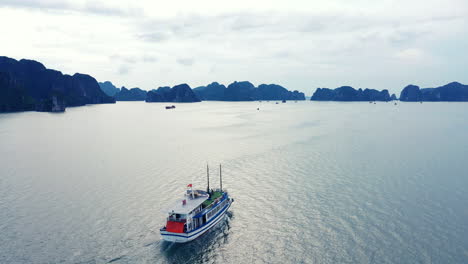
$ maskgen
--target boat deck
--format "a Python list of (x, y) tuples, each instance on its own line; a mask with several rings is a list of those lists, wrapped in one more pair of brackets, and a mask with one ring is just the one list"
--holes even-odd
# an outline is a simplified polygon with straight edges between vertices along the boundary
[(204, 201), (202, 205), (203, 205), (203, 208), (206, 208), (210, 206), (217, 198), (222, 197), (223, 193), (219, 191), (214, 191), (211, 196), (211, 198)]
[(199, 191), (202, 195), (195, 196), (195, 199), (190, 196), (185, 197), (185, 198), (178, 201), (170, 208), (166, 211), (171, 214), (175, 213), (176, 214), (188, 214), (202, 204), (208, 199), (208, 194), (203, 194), (204, 192)]

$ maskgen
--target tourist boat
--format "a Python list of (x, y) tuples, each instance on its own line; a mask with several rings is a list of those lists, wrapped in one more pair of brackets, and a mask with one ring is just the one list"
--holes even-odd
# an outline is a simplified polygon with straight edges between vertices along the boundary
[(193, 185), (189, 184), (183, 198), (168, 210), (168, 215), (166, 225), (159, 230), (163, 239), (170, 242), (183, 243), (191, 241), (197, 238), (212, 228), (224, 218), (227, 211), (230, 207), (234, 199), (230, 198), (228, 192), (222, 188), (221, 164), (219, 168), (220, 182), (220, 188), (214, 190), (209, 188), (209, 169), (207, 165), (207, 175), (208, 185), (206, 191), (200, 190), (193, 190)]

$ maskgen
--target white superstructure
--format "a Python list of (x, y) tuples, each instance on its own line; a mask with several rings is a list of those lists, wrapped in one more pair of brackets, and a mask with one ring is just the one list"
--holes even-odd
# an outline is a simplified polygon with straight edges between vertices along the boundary
[(220, 176), (221, 188), (215, 190), (209, 189), (209, 179), (207, 191), (195, 190), (192, 189), (192, 184), (189, 184), (190, 189), (186, 191), (184, 198), (176, 202), (168, 211), (168, 215), (166, 225), (160, 231), (162, 238), (167, 241), (173, 242), (184, 243), (192, 240), (198, 237), (222, 220), (233, 201), (229, 196), (227, 191), (222, 189), (221, 170), (220, 171)]

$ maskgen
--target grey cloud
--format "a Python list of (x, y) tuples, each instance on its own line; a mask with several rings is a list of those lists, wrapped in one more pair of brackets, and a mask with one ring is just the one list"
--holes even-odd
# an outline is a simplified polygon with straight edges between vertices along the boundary
[(166, 33), (162, 32), (152, 32), (150, 33), (144, 33), (137, 36), (139, 39), (150, 42), (160, 42), (168, 39), (169, 37), (170, 36)]
[(264, 29), (274, 25), (278, 25), (278, 18), (274, 16), (266, 16), (263, 14), (259, 14), (255, 15), (247, 13), (238, 13), (234, 14), (229, 14), (225, 16), (219, 16), (218, 19), (224, 20), (226, 26), (235, 31), (247, 31), (251, 30)]
[(107, 5), (100, 1), (87, 1), (84, 5), (80, 5), (76, 4), (71, 1), (45, 0), (2, 0), (0, 3), (0, 7), (4, 7), (17, 8), (37, 10), (44, 11), (51, 11), (74, 12), (91, 14), (111, 16), (142, 16), (144, 12), (140, 9), (134, 9), (128, 8), (126, 9), (114, 7)]
[(141, 9), (135, 8), (128, 8), (124, 9), (108, 6), (103, 3), (104, 2), (96, 1), (88, 1), (82, 10), (83, 12), (88, 13), (107, 15), (114, 16), (139, 16), (143, 15), (143, 11)]
[(181, 58), (177, 59), (177, 62), (182, 65), (186, 66), (190, 66), (193, 65), (194, 61), (194, 59), (190, 58)]
[(275, 52), (277, 53), (273, 54), (273, 57), (278, 58), (287, 58), (292, 56), (291, 52), (284, 50), (285, 51)]
[(454, 16), (433, 16), (426, 18), (418, 20), (418, 22), (424, 23), (429, 22), (445, 22), (457, 20), (467, 20), (467, 16), (456, 15)]
[[(280, 13), (230, 13), (212, 16), (187, 15), (164, 19), (149, 19), (137, 23), (138, 38), (150, 42), (159, 42), (172, 38), (194, 38), (207, 35), (218, 36), (225, 35), (229, 33), (247, 35), (256, 35), (259, 33), (263, 34), (292, 33), (310, 34), (321, 32), (334, 33), (356, 31), (373, 27), (377, 27), (386, 23), (390, 25), (390, 21), (380, 18), (372, 17), (331, 14), (310, 15), (304, 14), (287, 15)], [(158, 28), (154, 30), (147, 30), (155, 27)]]
[(128, 67), (130, 66), (125, 65), (121, 65), (118, 69), (118, 74), (124, 75), (128, 74), (131, 70), (133, 68)]
[(431, 32), (432, 28), (428, 25), (433, 24), (450, 23), (455, 22), (459, 20), (464, 20), (468, 21), (467, 17), (463, 16), (440, 16), (436, 17), (430, 17), (422, 19), (416, 19), (413, 24), (407, 25), (403, 25), (397, 22), (393, 27), (394, 30), (389, 32), (389, 36), (386, 38), (389, 42), (395, 45), (402, 45), (407, 44), (426, 37), (431, 36)]
[(419, 31), (415, 30), (411, 31), (407, 30), (397, 30), (391, 34), (388, 38), (388, 40), (396, 45), (399, 45), (408, 43), (416, 40), (425, 36), (426, 35), (430, 34), (430, 32), (428, 31)]
[(150, 63), (158, 61), (158, 58), (154, 56), (146, 54), (140, 55), (133, 55), (135, 56), (127, 55), (114, 54), (110, 56), (109, 55), (109, 60), (117, 64), (131, 65), (134, 64), (141, 62), (148, 63)]
[(134, 58), (127, 57), (129, 58), (124, 58), (123, 61), (129, 64), (132, 64), (137, 63), (137, 60)]
[(119, 60), (120, 59), (120, 55), (116, 54), (114, 54), (108, 57), (110, 58), (108, 59), (113, 60)]
[(138, 62), (138, 61), (135, 57), (123, 55), (116, 54), (109, 56), (109, 58), (112, 61), (117, 61), (122, 62), (128, 64), (133, 64)]
[(142, 60), (142, 61), (146, 63), (150, 63), (157, 62), (158, 60), (158, 58), (150, 55), (143, 55)]
[(22, 1), (14, 0), (2, 0), (0, 3), (0, 7), (22, 8), (41, 9), (63, 10), (68, 10), (73, 8), (70, 2), (64, 1), (55, 1), (33, 0), (26, 0)]
[[(245, 13), (226, 13), (219, 15), (202, 16), (198, 15), (184, 15), (163, 19), (145, 19), (134, 22), (135, 30), (142, 41), (153, 42), (172, 41), (178, 49), (183, 49), (182, 56), (210, 58), (211, 61), (227, 63), (232, 63), (237, 60), (249, 60), (256, 63), (265, 63), (270, 58), (287, 59), (295, 63), (310, 64), (310, 60), (324, 57), (339, 64), (345, 61), (354, 61), (358, 55), (378, 53), (383, 46), (389, 54), (407, 45), (417, 46), (414, 40), (424, 39), (433, 31), (437, 32), (440, 23), (446, 23), (453, 18), (438, 18), (424, 15), (401, 17), (340, 13), (309, 14), (305, 13), (286, 14), (281, 12), (265, 13), (243, 12)], [(180, 58), (175, 61), (182, 65), (190, 66), (194, 63), (193, 59)], [(193, 47), (192, 53), (186, 53), (186, 47)], [(210, 56), (216, 53), (216, 59)], [(210, 47), (209, 51), (204, 47)]]
[(305, 32), (315, 32), (324, 30), (326, 28), (325, 24), (319, 21), (310, 21), (304, 24), (304, 25), (300, 27), (300, 31)]

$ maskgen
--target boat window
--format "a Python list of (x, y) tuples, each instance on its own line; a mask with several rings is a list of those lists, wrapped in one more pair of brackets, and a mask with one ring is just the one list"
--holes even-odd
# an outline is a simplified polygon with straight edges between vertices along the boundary
[(228, 200), (226, 199), (224, 199), (221, 203), (217, 204), (216, 207), (209, 211), (206, 215), (208, 219), (212, 217), (218, 213), (221, 209), (223, 209), (226, 204), (227, 204)]

